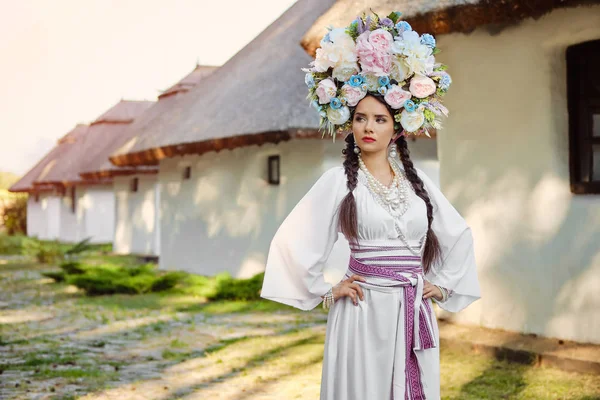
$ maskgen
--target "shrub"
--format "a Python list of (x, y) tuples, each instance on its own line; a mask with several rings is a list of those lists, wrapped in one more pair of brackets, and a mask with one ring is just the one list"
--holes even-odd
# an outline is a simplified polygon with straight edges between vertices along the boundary
[(17, 195), (13, 197), (0, 199), (0, 210), (4, 210), (0, 216), (0, 225), (4, 226), (7, 234), (12, 235), (18, 234), (23, 235), (27, 233), (27, 196), (23, 195)]
[(42, 275), (52, 279), (56, 282), (63, 282), (66, 280), (67, 274), (63, 271), (58, 271), (54, 272), (50, 271), (52, 272), (42, 272)]
[(189, 275), (187, 273), (179, 271), (169, 271), (158, 277), (152, 284), (151, 291), (155, 292), (171, 290), (175, 288), (183, 285)]
[(260, 300), (260, 290), (261, 290), (264, 277), (264, 273), (260, 273), (248, 279), (235, 279), (230, 276), (223, 276), (217, 279), (217, 284), (216, 293), (208, 298), (211, 300)]
[(95, 266), (87, 265), (83, 265), (84, 273), (71, 275), (67, 275), (67, 282), (76, 286), (81, 289), (85, 290), (87, 294), (92, 295), (117, 294), (141, 294), (151, 292), (155, 283), (159, 278), (155, 270), (155, 266), (151, 264), (146, 264), (130, 267), (107, 264)]
[(32, 242), (36, 244), (31, 245), (31, 250), (39, 263), (46, 264), (56, 264), (64, 259), (64, 254), (60, 247), (59, 241), (54, 241), (52, 242)]
[(60, 268), (61, 268), (63, 273), (70, 275), (78, 275), (82, 274), (86, 272), (86, 270), (82, 263), (77, 261), (67, 261), (60, 264)]
[(0, 254), (11, 255), (22, 255), (26, 254), (26, 249), (30, 242), (35, 242), (35, 239), (29, 238), (25, 236), (17, 235), (13, 236), (9, 236), (4, 234), (0, 234)]

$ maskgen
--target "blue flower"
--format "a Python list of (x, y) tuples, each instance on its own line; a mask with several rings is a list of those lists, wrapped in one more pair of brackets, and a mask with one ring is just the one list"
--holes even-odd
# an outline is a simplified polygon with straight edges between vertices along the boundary
[(360, 75), (352, 75), (348, 82), (350, 86), (355, 87), (359, 87), (364, 82), (364, 78)]
[(416, 111), (417, 107), (415, 103), (411, 100), (407, 100), (404, 104), (404, 108), (409, 112), (413, 112)]
[(432, 35), (428, 34), (423, 34), (421, 37), (421, 43), (431, 48), (435, 48), (436, 46), (436, 41), (434, 37)]
[(320, 43), (322, 44), (324, 43), (331, 42), (330, 36), (330, 32), (327, 32), (327, 33), (322, 39)]
[(322, 110), (322, 112), (321, 110), (319, 114), (321, 115), (320, 116), (325, 118), (327, 116), (326, 112)]
[(380, 86), (387, 86), (390, 82), (390, 80), (388, 76), (381, 76), (380, 78), (379, 76), (378, 82)]
[(387, 92), (387, 87), (385, 86), (380, 86), (378, 89), (378, 91), (381, 95), (385, 95)]
[(340, 99), (338, 98), (332, 98), (330, 102), (330, 107), (333, 109), (338, 109), (342, 107), (342, 103)]
[(443, 74), (439, 82), (439, 85), (440, 89), (445, 90), (447, 90), (451, 84), (452, 82), (451, 76), (447, 74)]
[(305, 84), (309, 87), (307, 88), (311, 88), (315, 86), (315, 83), (313, 75), (311, 73), (307, 73), (305, 76)]
[(313, 100), (311, 103), (311, 105), (316, 111), (320, 111), (322, 110), (322, 106), (319, 104), (317, 100)]
[(405, 31), (412, 31), (412, 27), (411, 26), (408, 22), (404, 21), (399, 21), (395, 26), (399, 33), (401, 33)]

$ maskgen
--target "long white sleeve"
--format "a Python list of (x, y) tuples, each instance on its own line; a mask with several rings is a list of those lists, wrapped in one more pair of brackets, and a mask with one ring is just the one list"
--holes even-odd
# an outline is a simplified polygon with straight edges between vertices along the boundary
[(438, 303), (442, 309), (452, 312), (456, 312), (465, 308), (470, 304), (480, 298), (480, 289), (477, 275), (472, 233), (470, 228), (464, 219), (426, 174), (417, 169), (418, 174), (424, 183), (434, 209), (432, 227), (440, 243), (442, 252), (441, 262), (432, 267), (427, 275), (427, 279), (432, 283), (441, 286), (454, 292), (447, 301)]
[(261, 297), (289, 305), (304, 310), (310, 310), (321, 302), (321, 297), (333, 286), (324, 280), (323, 268), (338, 237), (338, 207), (347, 192), (345, 175), (343, 167), (336, 167), (325, 172), (285, 219), (274, 236), (269, 251), (262, 290)]

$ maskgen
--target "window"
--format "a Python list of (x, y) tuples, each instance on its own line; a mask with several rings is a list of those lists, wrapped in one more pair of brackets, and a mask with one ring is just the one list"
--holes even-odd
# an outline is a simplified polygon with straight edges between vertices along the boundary
[(571, 192), (578, 194), (600, 193), (600, 73), (600, 39), (571, 46), (567, 50), (567, 83), (569, 122), (569, 155)]
[(269, 184), (275, 185), (279, 185), (280, 181), (280, 156), (278, 155), (268, 156), (268, 180)]
[(34, 200), (37, 204), (40, 201), (40, 197), (39, 192), (35, 192), (34, 196)]
[(71, 197), (71, 209), (72, 213), (75, 213), (76, 211), (76, 187), (72, 185), (70, 193)]
[(138, 191), (139, 179), (136, 177), (131, 180), (130, 187), (130, 191), (134, 193)]
[(184, 180), (189, 180), (191, 177), (191, 166), (188, 166), (184, 168), (183, 172), (183, 176), (182, 176)]

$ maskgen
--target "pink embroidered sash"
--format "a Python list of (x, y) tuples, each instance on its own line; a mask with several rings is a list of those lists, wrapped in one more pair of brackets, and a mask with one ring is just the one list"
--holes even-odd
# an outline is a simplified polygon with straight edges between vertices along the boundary
[(420, 256), (405, 255), (408, 248), (404, 246), (391, 247), (377, 246), (351, 246), (352, 254), (349, 264), (349, 272), (355, 274), (367, 277), (383, 278), (395, 281), (404, 288), (404, 307), (405, 313), (404, 324), (406, 343), (406, 400), (413, 400), (424, 399), (424, 394), (422, 386), (418, 361), (414, 350), (428, 349), (436, 346), (433, 327), (434, 314), (429, 301), (423, 301), (423, 272)]

